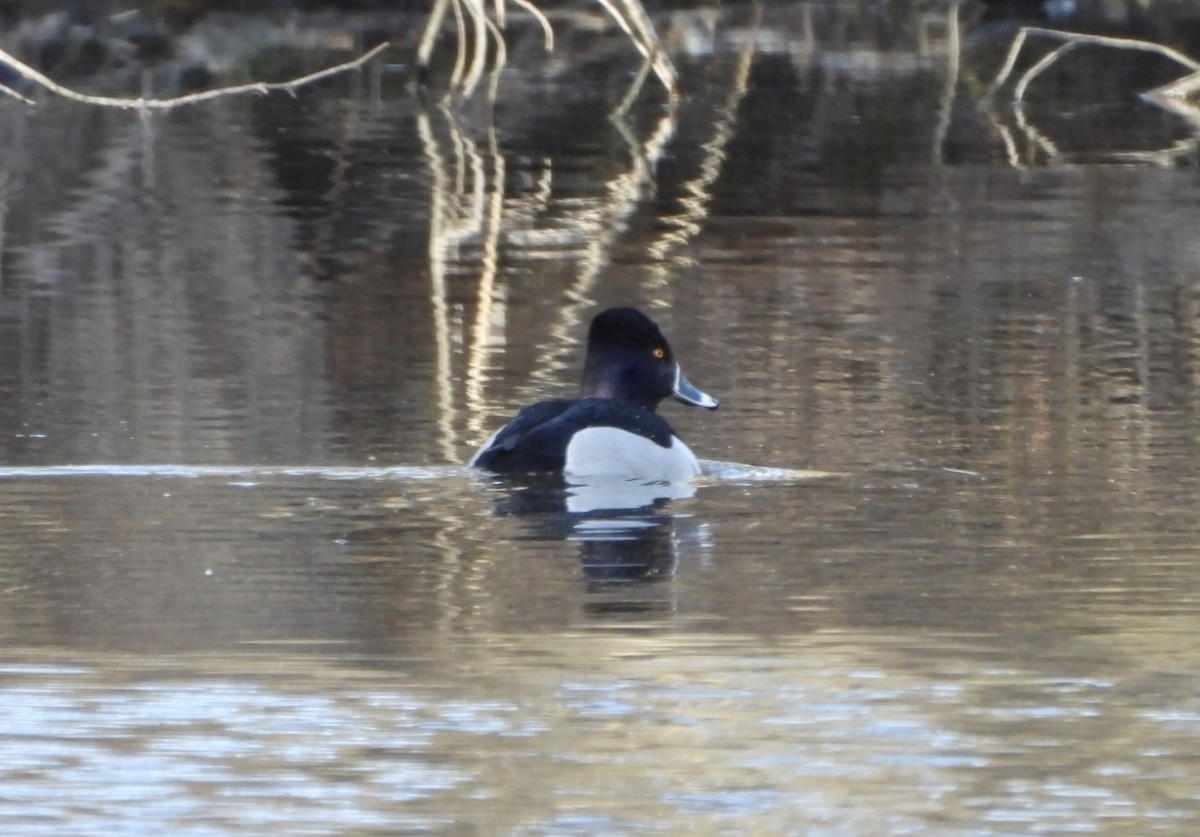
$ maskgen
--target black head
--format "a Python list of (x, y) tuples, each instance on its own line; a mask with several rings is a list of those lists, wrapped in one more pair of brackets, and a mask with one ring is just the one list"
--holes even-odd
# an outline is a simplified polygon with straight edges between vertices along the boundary
[(665, 336), (654, 321), (636, 309), (625, 307), (608, 309), (594, 318), (589, 329), (582, 383), (582, 396), (609, 398), (653, 411), (662, 399), (672, 395), (684, 403), (715, 409), (719, 402), (691, 385), (684, 376)]

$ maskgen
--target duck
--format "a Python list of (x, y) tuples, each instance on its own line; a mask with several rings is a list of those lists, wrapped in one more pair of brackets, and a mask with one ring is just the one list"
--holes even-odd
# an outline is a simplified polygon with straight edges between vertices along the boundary
[(701, 473), (697, 457), (656, 409), (668, 395), (685, 404), (713, 410), (720, 402), (688, 382), (663, 331), (648, 315), (633, 307), (614, 307), (597, 314), (589, 325), (579, 398), (553, 398), (526, 406), (487, 440), (469, 462), (467, 467), (502, 474), (525, 473), (553, 473), (572, 479), (609, 478), (669, 483), (684, 482)]

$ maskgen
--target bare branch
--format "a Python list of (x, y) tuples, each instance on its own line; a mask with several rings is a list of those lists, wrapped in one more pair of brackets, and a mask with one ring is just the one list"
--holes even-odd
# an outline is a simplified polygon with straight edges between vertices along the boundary
[[(537, 8), (536, 0), (491, 0), (490, 7), (487, 0), (434, 0), (430, 16), (426, 23), (417, 53), (417, 63), (422, 75), (428, 69), (435, 47), (448, 13), (453, 13), (454, 30), (457, 36), (456, 56), (445, 97), (449, 99), (456, 95), (469, 99), (487, 72), (490, 78), (489, 98), (494, 98), (499, 73), (508, 57), (504, 36), (507, 17), (506, 2), (528, 12), (542, 29), (545, 49), (550, 53), (554, 48), (554, 31), (547, 16)], [(673, 107), (679, 96), (677, 75), (640, 0), (595, 0), (604, 8), (641, 54), (645, 63), (626, 101), (631, 102), (641, 90), (648, 73), (652, 71), (665, 88), (669, 102)], [(487, 62), (489, 41), (496, 43), (496, 56), (489, 71)], [(629, 106), (624, 103), (618, 112)]]
[(1200, 90), (1200, 71), (1188, 75), (1148, 92), (1146, 97), (1151, 97), (1156, 95), (1176, 99), (1185, 99)]
[[(1013, 87), (1011, 102), (1017, 127), (1046, 154), (1052, 159), (1061, 159), (1062, 155), (1053, 142), (1038, 131), (1025, 116), (1025, 99), (1030, 83), (1065, 55), (1081, 46), (1091, 45), (1156, 53), (1187, 68), (1191, 72), (1176, 80), (1140, 95), (1141, 99), (1180, 116), (1195, 129), (1200, 128), (1200, 109), (1188, 99), (1200, 90), (1200, 62), (1168, 46), (1144, 40), (1094, 35), (1029, 27), (1023, 27), (1018, 31), (1011, 44), (1004, 63), (989, 88), (989, 95), (995, 94), (1012, 76), (1019, 56), (1029, 36), (1041, 36), (1063, 42), (1043, 56), (1021, 75)], [(1162, 162), (1178, 157), (1181, 148), (1194, 149), (1197, 142), (1192, 138), (1181, 144), (1161, 151), (1133, 152), (1117, 155), (1120, 159)], [(1007, 130), (997, 123), (1008, 147), (1010, 160), (1016, 162), (1015, 147)]]
[[(1186, 55), (1168, 46), (1144, 40), (1095, 35), (1031, 27), (1022, 27), (1014, 38), (1004, 64), (989, 88), (990, 93), (997, 91), (1007, 80), (1014, 68), (1018, 56), (1028, 37), (1032, 35), (1046, 37), (1067, 42), (1045, 57), (1024, 73), (1014, 89), (1013, 102), (1020, 102), (1030, 82), (1068, 51), (1080, 45), (1091, 45), (1154, 52), (1183, 65), (1194, 73), (1200, 72), (1200, 63)], [(1168, 91), (1172, 84), (1159, 89), (1166, 95), (1184, 95)]]
[(1014, 88), (1013, 95), (1014, 102), (1020, 102), (1024, 100), (1026, 90), (1033, 79), (1047, 69), (1060, 58), (1080, 45), (1078, 41), (1068, 41), (1058, 47), (1040, 60), (1023, 75)]
[(549, 21), (543, 13), (529, 0), (511, 0), (514, 4), (524, 9), (531, 14), (543, 29), (544, 40), (544, 44), (546, 52), (553, 52), (554, 48), (554, 31)]
[[(360, 67), (388, 47), (389, 43), (383, 42), (355, 59), (285, 82), (260, 82), (221, 88), (164, 99), (146, 98), (120, 98), (83, 94), (58, 84), (48, 77), (20, 61), (5, 51), (0, 49), (0, 59), (24, 78), (57, 95), (86, 104), (144, 111), (155, 110), (169, 110), (178, 106), (194, 104), (221, 97), (251, 93), (265, 94), (279, 90), (294, 95), (299, 88), (312, 82)], [(0, 86), (0, 92), (5, 92), (31, 104), (35, 102), (6, 87)]]
[(650, 19), (638, 0), (597, 0), (622, 30), (631, 40), (638, 51), (651, 66), (672, 101), (678, 97), (678, 82), (674, 68), (668, 57), (661, 51), (659, 39)]

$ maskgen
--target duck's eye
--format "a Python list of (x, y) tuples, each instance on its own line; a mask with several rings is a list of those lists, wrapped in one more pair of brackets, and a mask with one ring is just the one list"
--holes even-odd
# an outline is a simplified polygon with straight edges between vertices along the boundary
[(666, 352), (664, 348), (660, 347), (655, 347), (652, 352), (654, 358), (662, 360), (666, 356)]

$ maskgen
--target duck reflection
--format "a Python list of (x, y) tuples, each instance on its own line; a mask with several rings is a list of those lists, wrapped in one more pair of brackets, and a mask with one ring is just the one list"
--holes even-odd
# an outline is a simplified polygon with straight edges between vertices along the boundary
[(588, 582), (600, 586), (655, 581), (674, 576), (680, 545), (696, 533), (678, 531), (689, 518), (666, 511), (672, 501), (690, 498), (696, 493), (694, 485), (614, 479), (570, 483), (560, 475), (536, 475), (508, 475), (495, 481), (504, 493), (495, 505), (496, 515), (521, 517), (526, 525), (524, 539), (572, 541), (579, 544), (582, 569)]

